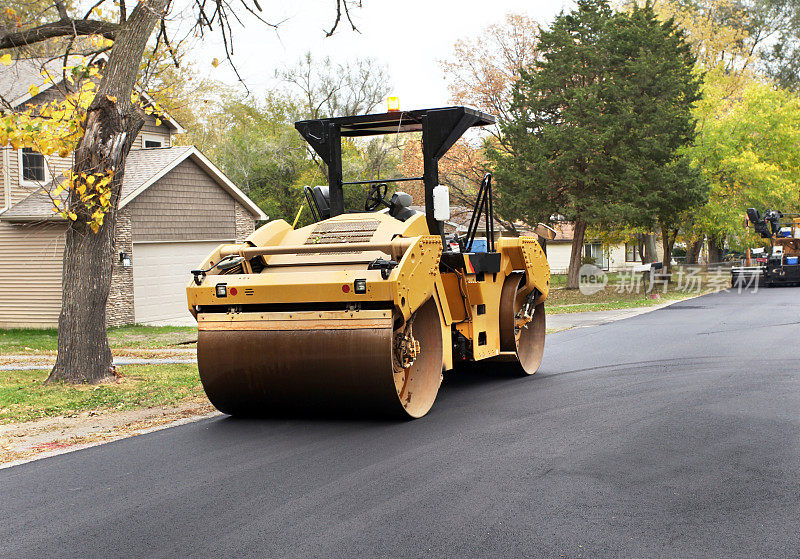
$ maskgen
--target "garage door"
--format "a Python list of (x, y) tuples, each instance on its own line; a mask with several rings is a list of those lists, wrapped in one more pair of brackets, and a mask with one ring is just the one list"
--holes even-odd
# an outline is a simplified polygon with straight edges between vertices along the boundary
[(195, 324), (187, 308), (186, 287), (191, 279), (190, 270), (198, 268), (212, 250), (222, 243), (231, 241), (222, 240), (205, 242), (133, 243), (134, 304), (135, 322), (140, 323), (156, 322), (179, 325), (184, 324)]

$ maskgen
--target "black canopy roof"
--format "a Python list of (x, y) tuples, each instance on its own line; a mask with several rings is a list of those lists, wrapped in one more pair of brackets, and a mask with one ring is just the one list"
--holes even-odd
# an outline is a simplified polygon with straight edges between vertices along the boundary
[(316, 123), (330, 123), (338, 125), (341, 137), (352, 137), (378, 135), (409, 132), (422, 132), (423, 117), (430, 115), (438, 118), (449, 117), (454, 120), (466, 117), (470, 122), (469, 126), (483, 126), (495, 123), (495, 117), (467, 107), (443, 107), (439, 108), (405, 111), (397, 111), (364, 115), (352, 116), (301, 121), (296, 123), (296, 127), (301, 131)]

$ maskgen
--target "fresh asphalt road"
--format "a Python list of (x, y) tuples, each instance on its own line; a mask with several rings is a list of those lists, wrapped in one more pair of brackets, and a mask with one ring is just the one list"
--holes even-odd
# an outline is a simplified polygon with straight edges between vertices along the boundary
[(726, 293), (702, 297), (622, 321), (550, 335), (542, 369), (532, 378), (508, 378), (488, 369), (448, 376), (430, 415), (410, 422), (212, 419), (0, 470), (0, 558), (166, 557), (565, 557), (800, 558), (800, 289), (778, 288), (745, 295)]

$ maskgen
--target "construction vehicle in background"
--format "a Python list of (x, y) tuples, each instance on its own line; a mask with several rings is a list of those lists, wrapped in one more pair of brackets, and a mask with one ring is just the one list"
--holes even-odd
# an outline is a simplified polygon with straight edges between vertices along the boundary
[[(470, 127), (494, 124), (494, 117), (462, 106), (302, 121), (295, 126), (328, 167), (329, 185), (304, 189), (316, 223), (295, 230), (284, 220), (269, 221), (240, 244), (221, 245), (208, 256), (187, 289), (189, 306), (198, 323), (198, 367), (203, 386), (211, 402), (222, 412), (239, 416), (324, 412), (420, 417), (430, 411), (445, 372), (465, 362), (485, 362), (533, 375), (541, 363), (545, 333), (545, 301), (549, 293), (550, 270), (543, 250), (535, 237), (500, 237), (495, 234), (491, 174), (482, 180), (466, 237), (446, 236), (444, 225), (449, 217), (448, 190), (439, 184), (438, 161)], [(341, 139), (408, 132), (421, 132), (424, 171), (421, 177), (345, 181), (342, 176)], [(388, 197), (388, 185), (403, 181), (423, 181), (425, 212), (412, 210), (412, 196), (399, 191)], [(345, 209), (344, 187), (369, 187), (364, 205), (354, 212)], [(481, 217), (487, 230), (487, 251), (472, 250)], [(540, 224), (536, 233), (551, 239), (555, 232)]]
[[(733, 287), (790, 285), (800, 283), (800, 218), (800, 214), (768, 210), (762, 215), (753, 207), (747, 210), (745, 226), (750, 227), (763, 238), (770, 240), (770, 246), (765, 249), (750, 249), (748, 260), (742, 265), (732, 267), (731, 283)], [(754, 256), (756, 260), (756, 265), (751, 261)]]

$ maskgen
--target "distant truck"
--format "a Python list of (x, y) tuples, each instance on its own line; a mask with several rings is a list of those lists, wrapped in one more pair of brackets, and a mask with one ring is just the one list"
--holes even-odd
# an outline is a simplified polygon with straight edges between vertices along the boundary
[(755, 265), (732, 266), (731, 286), (736, 287), (743, 287), (757, 285), (768, 287), (779, 285), (800, 285), (800, 214), (792, 213), (785, 213), (775, 210), (766, 210), (762, 216), (755, 208), (749, 208), (747, 212), (745, 227), (752, 227), (762, 238), (770, 240), (770, 247), (766, 249), (754, 249), (750, 254), (755, 257)]

